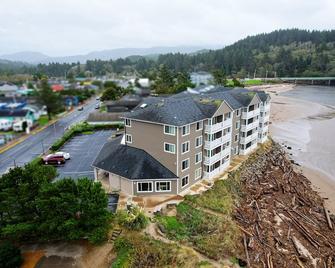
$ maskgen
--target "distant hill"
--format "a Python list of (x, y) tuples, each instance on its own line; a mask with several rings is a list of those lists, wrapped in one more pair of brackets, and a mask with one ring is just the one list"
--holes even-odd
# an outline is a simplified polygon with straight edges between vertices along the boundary
[(79, 55), (60, 57), (51, 57), (44, 54), (38, 52), (26, 51), (12, 54), (0, 55), (0, 59), (8, 60), (13, 61), (19, 61), (33, 64), (57, 62), (58, 63), (73, 63), (77, 62), (84, 63), (88, 60), (96, 60), (94, 59), (103, 60), (114, 60), (120, 58), (124, 58), (135, 55), (142, 56), (150, 56), (169, 53), (193, 53), (200, 50), (204, 49), (204, 47), (196, 46), (177, 46), (175, 47), (162, 47), (140, 48), (122, 48), (99, 51), (95, 51), (84, 55)]

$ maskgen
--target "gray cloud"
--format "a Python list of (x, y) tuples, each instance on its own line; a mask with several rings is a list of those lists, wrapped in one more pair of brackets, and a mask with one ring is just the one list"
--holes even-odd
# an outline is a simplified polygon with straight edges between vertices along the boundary
[(335, 25), (335, 0), (329, 0), (233, 0), (125, 0), (119, 1), (111, 0), (1, 0), (0, 13), (0, 54), (29, 50), (39, 51), (52, 55), (63, 55), (85, 53), (89, 51), (122, 47), (140, 47), (186, 45), (224, 45), (229, 44), (248, 35), (275, 30), (280, 28), (333, 29)]

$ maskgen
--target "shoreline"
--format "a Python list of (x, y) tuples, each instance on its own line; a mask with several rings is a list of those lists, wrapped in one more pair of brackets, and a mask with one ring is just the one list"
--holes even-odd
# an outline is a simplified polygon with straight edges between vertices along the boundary
[[(267, 85), (255, 87), (249, 87), (249, 89), (256, 89), (263, 90), (271, 95), (271, 101), (270, 120), (269, 131), (274, 140), (283, 146), (289, 157), (297, 163), (296, 169), (304, 175), (311, 183), (314, 190), (318, 192), (325, 201), (326, 207), (333, 213), (335, 213), (335, 167), (331, 169), (332, 163), (332, 158), (325, 154), (327, 153), (322, 147), (327, 146), (328, 136), (324, 134), (326, 129), (335, 124), (335, 108), (328, 105), (323, 105), (318, 103), (280, 95), (282, 93), (290, 91), (296, 88), (296, 85), (283, 84), (278, 85)], [(335, 158), (335, 144), (334, 149), (329, 147)]]

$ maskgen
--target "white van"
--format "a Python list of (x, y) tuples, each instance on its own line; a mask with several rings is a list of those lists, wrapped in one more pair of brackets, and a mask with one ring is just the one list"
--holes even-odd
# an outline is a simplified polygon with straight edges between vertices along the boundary
[(10, 120), (4, 119), (0, 119), (0, 131), (8, 131), (12, 129), (12, 122)]
[[(13, 130), (17, 132), (25, 131), (24, 130), (24, 128), (27, 127), (31, 128), (33, 124), (31, 121), (32, 120), (22, 120), (24, 121), (19, 121), (14, 123), (13, 126)], [(25, 127), (24, 125), (25, 123)]]

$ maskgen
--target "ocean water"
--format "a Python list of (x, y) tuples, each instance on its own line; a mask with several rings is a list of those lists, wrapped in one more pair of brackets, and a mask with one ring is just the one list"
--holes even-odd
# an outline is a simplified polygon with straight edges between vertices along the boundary
[(314, 102), (325, 105), (335, 106), (335, 87), (321, 86), (308, 86), (298, 85), (300, 86), (296, 86), (293, 90), (280, 94), (283, 96), (295, 98), (304, 100)]
[(273, 139), (292, 147), (291, 153), (294, 160), (302, 165), (319, 171), (325, 174), (331, 179), (335, 181), (335, 87), (311, 86), (297, 86), (294, 90), (283, 93), (281, 95), (292, 98), (294, 98), (320, 104), (331, 108), (329, 114), (317, 116), (301, 118), (279, 124), (276, 127), (280, 134), (276, 137), (275, 135)]

